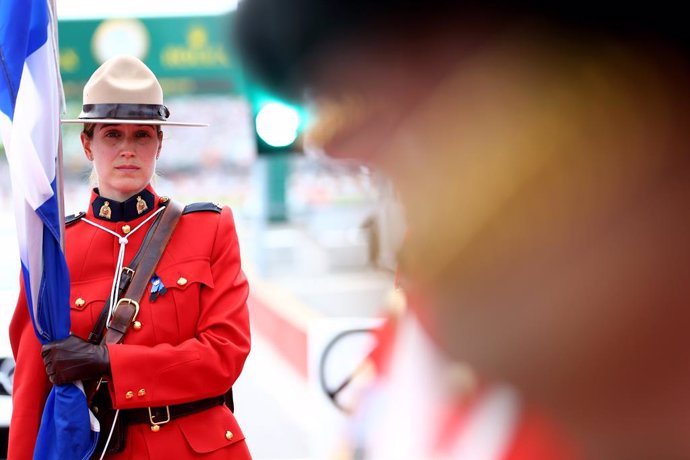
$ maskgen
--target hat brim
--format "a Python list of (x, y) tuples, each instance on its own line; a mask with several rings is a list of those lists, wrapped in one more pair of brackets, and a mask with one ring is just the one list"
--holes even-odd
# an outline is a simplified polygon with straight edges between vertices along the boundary
[(159, 120), (145, 119), (117, 119), (109, 118), (105, 119), (101, 118), (84, 118), (80, 119), (62, 119), (61, 124), (85, 124), (89, 123), (110, 124), (131, 124), (154, 125), (179, 126), (182, 127), (208, 127), (209, 125), (205, 123), (180, 122)]

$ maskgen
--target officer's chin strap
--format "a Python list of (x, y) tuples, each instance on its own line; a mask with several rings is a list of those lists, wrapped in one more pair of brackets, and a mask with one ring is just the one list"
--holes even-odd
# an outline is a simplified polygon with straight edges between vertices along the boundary
[(84, 218), (82, 220), (94, 226), (111, 234), (117, 238), (120, 245), (117, 262), (114, 275), (113, 283), (111, 289), (108, 318), (108, 322), (112, 316), (113, 308), (119, 299), (117, 298), (118, 290), (117, 288), (120, 282), (122, 268), (123, 266), (125, 251), (125, 247), (128, 242), (128, 237), (132, 235), (146, 223), (159, 213), (165, 209), (165, 207), (160, 207), (143, 221), (139, 225), (129, 232), (127, 236), (123, 236), (88, 219)]
[[(99, 460), (103, 460), (104, 456), (105, 456), (116, 425), (120, 410), (121, 409), (116, 409), (112, 424), (110, 430), (108, 434), (108, 437), (104, 445), (104, 447), (100, 457), (99, 456)], [(104, 433), (100, 433), (99, 436), (103, 434)]]
[[(120, 282), (122, 268), (123, 266), (125, 251), (125, 247), (128, 242), (128, 236), (132, 235), (146, 223), (159, 213), (165, 209), (165, 207), (160, 207), (137, 226), (125, 237), (88, 219), (84, 218), (82, 220), (94, 226), (111, 234), (117, 238), (120, 245), (116, 267), (111, 291), (108, 318), (108, 323), (112, 315), (114, 306), (117, 302), (117, 288)], [(99, 460), (103, 460), (114, 431), (120, 410), (117, 409), (114, 416), (112, 425)], [(104, 434), (100, 432), (99, 436)]]

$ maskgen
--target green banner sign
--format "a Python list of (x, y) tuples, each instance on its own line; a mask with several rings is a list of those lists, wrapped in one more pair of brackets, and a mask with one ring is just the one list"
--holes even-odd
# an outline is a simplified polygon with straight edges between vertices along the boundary
[(132, 54), (142, 59), (158, 77), (167, 95), (208, 93), (237, 94), (241, 92), (241, 69), (231, 50), (230, 41), (231, 13), (215, 16), (147, 18), (139, 19), (68, 20), (59, 21), (60, 66), (67, 98), (80, 98), (83, 85), (95, 69), (106, 59), (116, 54)]

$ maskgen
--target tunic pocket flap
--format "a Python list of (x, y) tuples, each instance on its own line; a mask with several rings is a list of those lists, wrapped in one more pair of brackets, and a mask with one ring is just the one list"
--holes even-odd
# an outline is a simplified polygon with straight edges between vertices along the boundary
[(178, 419), (178, 425), (188, 443), (193, 450), (198, 453), (208, 453), (243, 440), (245, 439), (234, 416), (226, 406), (218, 406), (201, 412), (182, 417)]
[(195, 259), (179, 262), (156, 270), (156, 273), (160, 278), (164, 286), (168, 289), (172, 288), (184, 290), (189, 286), (198, 283), (213, 287), (213, 277), (208, 259)]
[(110, 293), (112, 285), (112, 278), (102, 278), (102, 279), (73, 283), (70, 288), (70, 308), (79, 311), (83, 310), (95, 303), (99, 308), (103, 306)]

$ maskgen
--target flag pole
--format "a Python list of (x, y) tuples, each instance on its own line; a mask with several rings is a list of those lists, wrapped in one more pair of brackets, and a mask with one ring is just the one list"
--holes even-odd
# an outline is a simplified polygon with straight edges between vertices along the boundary
[(60, 219), (59, 221), (60, 225), (60, 246), (64, 254), (65, 246), (65, 222), (64, 215), (65, 217), (64, 200), (63, 159), (62, 138), (61, 129), (60, 129), (58, 141), (56, 164), (56, 192), (58, 203), (58, 207)]
[[(56, 161), (56, 196), (58, 203), (60, 230), (60, 246), (64, 254), (65, 238), (65, 225), (64, 218), (65, 214), (64, 199), (64, 181), (62, 135), (61, 123), (58, 128), (58, 137)], [(56, 0), (48, 0), (50, 16), (50, 22), (52, 31), (53, 49), (55, 56), (57, 85), (60, 98), (60, 115), (64, 114), (66, 109), (66, 104), (60, 70), (59, 61), (58, 21), (56, 7)]]

